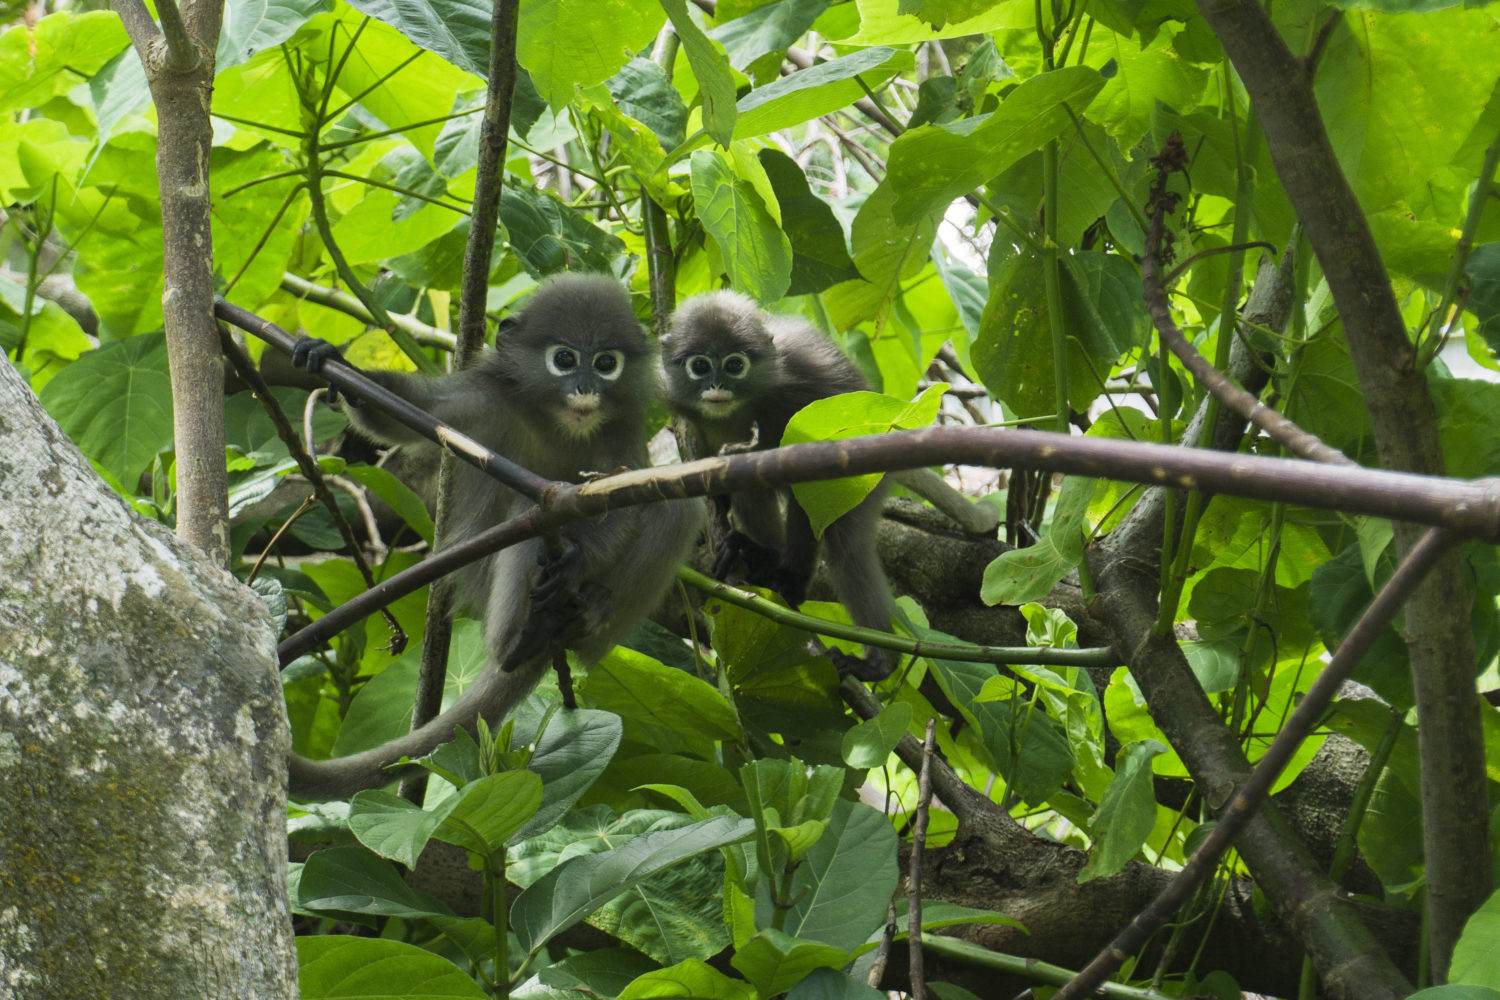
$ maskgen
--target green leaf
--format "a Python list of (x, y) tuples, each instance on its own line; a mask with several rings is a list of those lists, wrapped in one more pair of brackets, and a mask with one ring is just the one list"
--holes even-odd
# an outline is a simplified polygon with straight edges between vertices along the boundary
[(634, 57), (607, 84), (619, 110), (633, 120), (648, 127), (665, 150), (672, 150), (686, 139), (687, 109), (664, 68), (649, 59)]
[(650, 1000), (654, 998), (699, 998), (703, 1000), (755, 1000), (757, 994), (749, 984), (729, 977), (697, 959), (690, 959), (669, 967), (645, 973), (634, 980), (619, 993), (617, 1000)]
[(1045, 598), (1054, 585), (1076, 567), (1082, 557), (1087, 521), (1088, 506), (1095, 484), (1093, 480), (1070, 476), (1064, 481), (1047, 534), (1032, 546), (1003, 553), (986, 565), (980, 596), (988, 605), (1019, 605)]
[(108, 344), (83, 356), (53, 377), (40, 394), (42, 404), (85, 455), (130, 489), (159, 453), (173, 446), (172, 402), (165, 339), (162, 335), (146, 335)]
[(834, 804), (828, 829), (793, 872), (789, 897), (795, 901), (782, 924), (789, 934), (850, 952), (859, 947), (882, 923), (899, 875), (896, 861), (897, 837), (889, 818), (868, 805), (841, 799)]
[(1422, 15), (1419, 31), (1412, 31), (1412, 19), (1367, 13), (1345, 14), (1347, 30), (1333, 31), (1320, 54), (1314, 91), (1333, 146), (1345, 173), (1368, 211), (1389, 207), (1426, 182), (1453, 159), (1480, 118), (1495, 83), (1494, 65), (1500, 64), (1500, 39), (1493, 30), (1493, 15), (1481, 10), (1450, 9)]
[(441, 7), (422, 3), (411, 3), (398, 0), (350, 0), (351, 6), (397, 30), (413, 43), (440, 56), (459, 68), (483, 78), (488, 78), (491, 36), (492, 5), (481, 0), (445, 0)]
[(649, 45), (666, 18), (657, 0), (539, 0), (522, 6), (518, 24), (517, 61), (528, 70), (539, 94), (557, 111), (572, 101), (575, 89), (601, 83), (615, 75), (630, 57)]
[[(361, 688), (348, 711), (333, 748), (334, 756), (343, 756), (378, 746), (409, 731), (412, 704), (422, 647), (414, 643)], [(484, 645), (482, 625), (469, 619), (457, 619), (454, 624), (444, 691), (444, 703), (451, 703), (486, 667), (488, 656)], [(331, 561), (308, 569), (309, 574), (327, 591), (335, 586), (330, 576), (336, 565), (345, 581), (354, 584), (340, 593), (335, 587), (330, 593), (330, 599), (340, 602), (363, 590), (363, 583), (353, 566), (345, 561)], [(412, 606), (420, 629), (422, 602), (413, 602)]]
[(1408, 1000), (1500, 1000), (1500, 991), (1489, 987), (1463, 984), (1449, 984), (1441, 986), (1428, 988), (1411, 994)]
[(1153, 739), (1123, 746), (1116, 759), (1116, 773), (1090, 822), (1089, 833), (1094, 842), (1087, 865), (1077, 876), (1079, 883), (1119, 872), (1139, 850), (1154, 826), (1157, 813), (1151, 759), (1167, 751), (1166, 747)]
[(366, 790), (356, 794), (350, 801), (349, 827), (359, 842), (381, 857), (397, 861), (409, 868), (413, 868), (426, 845), (448, 812), (452, 799), (431, 810), (426, 810), (393, 793), (382, 790)]
[(419, 997), (426, 1000), (482, 1000), (488, 996), (473, 979), (447, 959), (420, 948), (399, 941), (334, 935), (297, 937), (300, 993), (305, 1000), (402, 1000)]
[(541, 777), (529, 771), (511, 771), (490, 775), (464, 785), (450, 805), (445, 803), (443, 809), (447, 817), (434, 835), (439, 839), (480, 855), (492, 854), (509, 841), (535, 814), (542, 800), (543, 789)]
[(1470, 291), (1466, 306), (1478, 321), (1478, 333), (1483, 339), (1493, 357), (1500, 357), (1500, 242), (1489, 242), (1474, 248), (1465, 264), (1465, 272), (1470, 282)]
[(290, 38), (313, 16), (333, 9), (333, 0), (237, 0), (225, 6), (223, 22), (215, 57), (215, 72), (241, 64), (260, 52), (279, 45)]
[(714, 150), (696, 150), (691, 157), (692, 188), (699, 219), (718, 247), (722, 268), (736, 288), (762, 302), (773, 302), (781, 298), (789, 287), (792, 265), (792, 246), (761, 194), (753, 184), (738, 175), (729, 156)]
[(121, 20), (111, 11), (92, 11), (79, 14), (60, 12), (44, 16), (32, 26), (0, 33), (0, 112), (5, 112), (7, 121), (15, 111), (42, 105), (56, 95), (63, 94), (97, 71), (129, 44)]
[(433, 522), (421, 498), (408, 486), (383, 467), (371, 466), (348, 466), (343, 473), (365, 486), (389, 506), (428, 544), (432, 544), (434, 528)]
[[(855, 266), (865, 279), (865, 287), (859, 290), (869, 298), (846, 315), (847, 326), (871, 318), (883, 323), (885, 315), (901, 294), (901, 282), (914, 278), (921, 273), (929, 258), (943, 208), (935, 207), (930, 213), (899, 223), (893, 213), (898, 189), (888, 175), (864, 201), (850, 228)], [(831, 290), (848, 289), (849, 284)]]
[(532, 188), (507, 184), (501, 199), (500, 218), (508, 233), (509, 244), (528, 273), (535, 278), (567, 270), (610, 273), (616, 260), (625, 253), (624, 243), (617, 237), (601, 228), (589, 217), (549, 194)]
[(1494, 893), (1486, 901), (1466, 922), (1461, 936), (1455, 946), (1448, 975), (1451, 982), (1500, 990), (1500, 954), (1495, 947), (1495, 942), (1500, 939), (1500, 893)]
[(699, 89), (699, 96), (702, 104), (704, 128), (712, 139), (722, 147), (728, 147), (733, 136), (738, 112), (736, 105), (736, 88), (728, 60), (722, 46), (708, 37), (689, 15), (685, 0), (660, 0), (684, 49)]
[(749, 820), (717, 818), (683, 828), (638, 835), (611, 851), (572, 858), (547, 873), (518, 896), (511, 910), (511, 925), (523, 949), (529, 953), (643, 879), (686, 858), (750, 838), (755, 828)]
[(589, 788), (612, 761), (623, 739), (623, 728), (620, 718), (613, 713), (584, 708), (552, 714), (540, 739), (530, 738), (536, 744), (527, 767), (541, 778), (543, 793), (540, 808), (514, 838), (518, 840), (533, 836), (555, 825)]
[(911, 705), (902, 701), (885, 706), (874, 719), (866, 720), (845, 733), (842, 745), (844, 760), (850, 767), (866, 769), (883, 766), (911, 724), (913, 712)]
[(1073, 127), (1064, 104), (1080, 116), (1106, 82), (1090, 67), (1072, 66), (1035, 76), (1013, 89), (994, 113), (941, 125), (924, 126), (906, 132), (892, 144), (885, 182), (897, 192), (892, 209), (896, 222), (908, 225), (974, 190), (1016, 160)]
[(361, 847), (348, 846), (330, 848), (315, 852), (304, 864), (296, 902), (304, 909), (333, 914), (346, 913), (376, 916), (423, 917), (434, 915), (452, 915), (451, 910), (439, 900), (408, 887), (393, 866)]
[(715, 741), (737, 739), (740, 731), (732, 708), (717, 689), (689, 673), (664, 666), (640, 653), (617, 647), (590, 670), (582, 685), (582, 693), (591, 706), (612, 711), (623, 719), (627, 738), (669, 750), (688, 748), (699, 757), (712, 758)]
[(910, 51), (877, 47), (861, 50), (796, 72), (753, 90), (738, 102), (739, 115), (734, 134), (736, 139), (752, 138), (794, 126), (848, 106), (866, 95), (863, 85), (873, 90), (895, 74), (912, 68), (915, 59)]
[(759, 151), (758, 157), (771, 183), (782, 213), (783, 226), (793, 251), (791, 278), (786, 294), (794, 296), (820, 292), (837, 283), (861, 277), (849, 255), (844, 229), (829, 204), (812, 193), (805, 174), (795, 160), (772, 146)]
[(773, 928), (765, 928), (738, 948), (730, 963), (753, 983), (760, 996), (773, 996), (784, 993), (816, 969), (841, 967), (848, 962), (848, 952), (833, 945), (801, 939)]
[[(787, 1000), (885, 1000), (886, 994), (870, 986), (864, 981), (849, 974), (830, 967), (820, 967), (813, 970), (787, 993)], [(942, 996), (933, 990), (934, 995)]]
[[(816, 400), (793, 415), (782, 437), (782, 445), (800, 442), (842, 440), (866, 435), (928, 426), (935, 420), (946, 385), (938, 384), (928, 388), (913, 402), (871, 392), (845, 393)], [(793, 484), (793, 492), (797, 502), (807, 511), (818, 538), (832, 522), (852, 510), (880, 483), (882, 476), (878, 474)]]
[(1002, 701), (976, 701), (972, 706), (984, 743), (1011, 789), (1027, 802), (1035, 805), (1045, 802), (1071, 775), (1074, 765), (1071, 748), (1064, 727), (1037, 704), (1018, 697)]
[(616, 997), (635, 979), (650, 972), (660, 971), (657, 965), (630, 948), (614, 947), (572, 954), (538, 971), (538, 980), (545, 985), (560, 989), (582, 989), (595, 997)]

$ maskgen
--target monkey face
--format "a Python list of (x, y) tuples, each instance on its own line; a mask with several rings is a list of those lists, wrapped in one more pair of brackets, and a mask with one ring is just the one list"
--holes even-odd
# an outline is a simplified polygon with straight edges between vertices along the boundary
[(709, 350), (672, 359), (674, 370), (674, 400), (697, 410), (706, 416), (727, 416), (743, 402), (747, 391), (753, 384), (750, 379), (755, 366), (749, 353), (739, 350), (722, 354), (715, 350)]
[[(552, 407), (558, 427), (571, 437), (582, 438), (590, 436), (611, 418), (617, 396), (628, 392), (620, 387), (627, 368), (634, 369), (629, 352), (619, 348), (568, 342), (548, 344), (543, 351), (543, 366), (551, 378), (551, 393), (554, 399), (560, 399), (562, 405)], [(623, 383), (633, 391), (634, 378)]]

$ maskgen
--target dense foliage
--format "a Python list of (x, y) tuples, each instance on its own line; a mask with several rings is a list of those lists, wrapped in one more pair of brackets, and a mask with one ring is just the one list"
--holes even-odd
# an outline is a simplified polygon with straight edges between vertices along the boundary
[[(1178, 133), (1188, 158), (1167, 225), (1178, 263), (1170, 307), (1189, 339), (1223, 370), (1257, 262), (1289, 255), (1286, 324), (1242, 323), (1277, 409), (1361, 463), (1378, 464), (1368, 405), (1330, 289), (1302, 231), (1247, 92), (1203, 16), (1186, 0), (1022, 3), (1017, 0), (536, 0), (521, 5), (512, 125), (488, 309), (503, 313), (544, 276), (567, 268), (617, 274), (651, 320), (650, 246), (668, 242), (675, 298), (730, 284), (774, 310), (803, 313), (838, 340), (880, 390), (809, 415), (797, 434), (810, 440), (937, 424), (1018, 423), (1114, 439), (1179, 442), (1206, 392), (1153, 338), (1141, 290), (1154, 156)], [(891, 751), (934, 716), (945, 761), (1038, 836), (1088, 851), (1078, 882), (1183, 863), (1219, 804), (1181, 790), (1191, 768), (1128, 671), (914, 659), (875, 690), (886, 708), (863, 724), (845, 712), (830, 660), (808, 654), (806, 633), (710, 597), (693, 647), (652, 627), (577, 679), (582, 710), (562, 713), (550, 688), (496, 731), (441, 748), (423, 807), (385, 791), (291, 812), (292, 838), (319, 847), (293, 873), (305, 996), (481, 996), (510, 981), (513, 996), (875, 997), (864, 983), (911, 838), (917, 778)], [(411, 366), (398, 344), (359, 315), (401, 315), (434, 359), (455, 319), (489, 53), (490, 6), (470, 0), (425, 6), (358, 0), (229, 0), (213, 89), (213, 269), (223, 296), (282, 325), (333, 340), (363, 367)], [(155, 122), (140, 61), (114, 13), (66, 8), (0, 33), (0, 188), (5, 209), (0, 344), (68, 434), (144, 516), (176, 517)], [(1486, 7), (1288, 0), (1269, 8), (1283, 39), (1307, 64), (1331, 142), (1384, 260), (1435, 408), (1448, 475), (1499, 475), (1500, 216), (1492, 205), (1500, 25)], [(1253, 762), (1398, 557), (1389, 521), (1221, 496), (1170, 507), (1157, 577), (1187, 663)], [(326, 511), (303, 513), (295, 463), (249, 391), (225, 399), (234, 569), (243, 579), (269, 546), (258, 584), (291, 629), (366, 589)], [(1356, 673), (1366, 696), (1339, 702), (1280, 782), (1291, 782), (1334, 731), (1375, 755), (1347, 824), (1386, 907), (1422, 906), (1424, 861), (1411, 665), (1398, 621)], [(1078, 628), (1048, 595), (1072, 585), (1087, 543), (1120, 524), (1142, 493), (1118, 482), (1019, 475), (990, 482), (1014, 545), (984, 570), (983, 601), (1023, 609), (1029, 645), (1074, 648)], [(387, 621), (375, 616), (283, 670), (296, 750), (342, 756), (405, 731), (420, 644), (394, 656)], [(1240, 995), (1227, 972), (1192, 960), (1231, 879), (1253, 875), (1234, 854), (1167, 941), (1127, 972), (1169, 994)], [(407, 527), (373, 545), (380, 577), (415, 563), (432, 524), (405, 486), (366, 462), (325, 456), (324, 470), (357, 481), (341, 502), (356, 522), (367, 491), (397, 511)], [(1500, 566), (1491, 547), (1469, 543), (1462, 558), (1479, 689), (1498, 688)], [(484, 915), (466, 915), (400, 879), (435, 840), (461, 847), (485, 877)], [(1482, 944), (1485, 911), (1454, 957), (1451, 981), (1500, 991), (1500, 968)], [(477, 626), (458, 623), (447, 685), (456, 694), (485, 666)], [(1007, 925), (1006, 915), (929, 900), (926, 926)], [(583, 920), (618, 942), (605, 952), (560, 946)], [(390, 608), (409, 637), (422, 637), (423, 594)], [(1485, 709), (1486, 772), (1500, 775), (1500, 719)], [(910, 633), (945, 642), (922, 606), (905, 598)], [(928, 845), (954, 837), (953, 813), (931, 811)], [(297, 423), (308, 392), (287, 384), (275, 396)], [(326, 442), (343, 418), (317, 407), (312, 436)], [(367, 307), (336, 303), (320, 290), (352, 284)], [(1060, 942), (1032, 939), (1024, 953), (1056, 957)], [(802, 610), (837, 620), (842, 609), (813, 601)], [(848, 502), (809, 489), (808, 507)], [(1279, 455), (1267, 436), (1243, 447)]]

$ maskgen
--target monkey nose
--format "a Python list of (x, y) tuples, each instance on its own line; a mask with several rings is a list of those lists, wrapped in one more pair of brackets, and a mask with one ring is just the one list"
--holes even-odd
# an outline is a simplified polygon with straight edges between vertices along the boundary
[(735, 397), (732, 391), (717, 386), (713, 386), (705, 390), (701, 394), (701, 398), (707, 402), (725, 402), (730, 401)]
[(576, 393), (566, 397), (567, 408), (579, 414), (588, 414), (600, 409), (600, 397), (596, 393), (588, 392), (586, 393)]

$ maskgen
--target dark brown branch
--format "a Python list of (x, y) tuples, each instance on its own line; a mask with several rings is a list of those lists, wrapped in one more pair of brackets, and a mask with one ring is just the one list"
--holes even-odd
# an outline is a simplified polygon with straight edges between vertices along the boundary
[(1430, 529), (1370, 603), (1277, 734), (1263, 756), (1220, 813), (1216, 825), (1167, 888), (1118, 935), (1097, 957), (1057, 994), (1058, 1000), (1071, 1000), (1088, 995), (1131, 954), (1135, 954), (1213, 872), (1220, 857), (1249, 822), (1296, 751), (1316, 727), (1333, 698), (1440, 557), (1462, 539), (1450, 532), (1438, 528)]
[[(254, 396), (260, 401), (278, 436), (283, 442), (312, 488), (316, 498), (328, 512), (355, 564), (359, 570), (367, 588), (373, 587), (376, 582), (367, 560), (347, 520), (343, 515), (317, 464), (307, 452), (301, 440), (273, 396), (270, 388), (253, 362), (232, 338), (225, 327), (219, 324), (221, 348), (239, 375), (249, 386)], [(394, 655), (399, 655), (406, 646), (407, 638), (399, 623), (388, 609), (381, 609), (392, 634), (390, 649)]]
[[(1235, 0), (1198, 0), (1198, 7), (1240, 75), (1262, 124), (1269, 152), (1290, 201), (1319, 260), (1338, 311), (1369, 414), (1376, 447), (1383, 467), (1440, 475), (1445, 468), (1434, 402), (1362, 206), (1341, 170), (1315, 99), (1307, 66), (1291, 53), (1264, 7)], [(1428, 934), (1434, 983), (1444, 982), (1452, 948), (1467, 918), (1489, 895), (1488, 812), (1472, 805), (1484, 799), (1487, 782), (1479, 700), (1473, 691), (1474, 651), (1463, 570), (1456, 554), (1443, 560), (1415, 595), (1405, 621), (1419, 725)], [(1419, 534), (1406, 524), (1395, 530), (1398, 553), (1410, 552)]]
[[(383, 411), (459, 458), (485, 471), (502, 483), (533, 500), (540, 498), (555, 483), (525, 469), (436, 420), (401, 397), (372, 382), (356, 369), (341, 361), (330, 359), (320, 370), (320, 375), (341, 392), (375, 404)], [(226, 322), (258, 337), (285, 353), (290, 353), (296, 338), (280, 327), (222, 299), (216, 299), (213, 313)]]
[[(1152, 160), (1159, 168), (1149, 205), (1150, 221), (1142, 267), (1143, 291), (1149, 314), (1163, 342), (1203, 386), (1228, 409), (1284, 446), (1294, 455), (1313, 461), (1353, 466), (1354, 462), (1246, 391), (1220, 372), (1190, 344), (1172, 319), (1161, 271), (1165, 239), (1165, 216), (1173, 207), (1176, 198), (1166, 192), (1167, 178), (1184, 164), (1180, 135), (1174, 132), (1168, 140), (1168, 149)], [(1222, 337), (1233, 323), (1221, 323)]]

